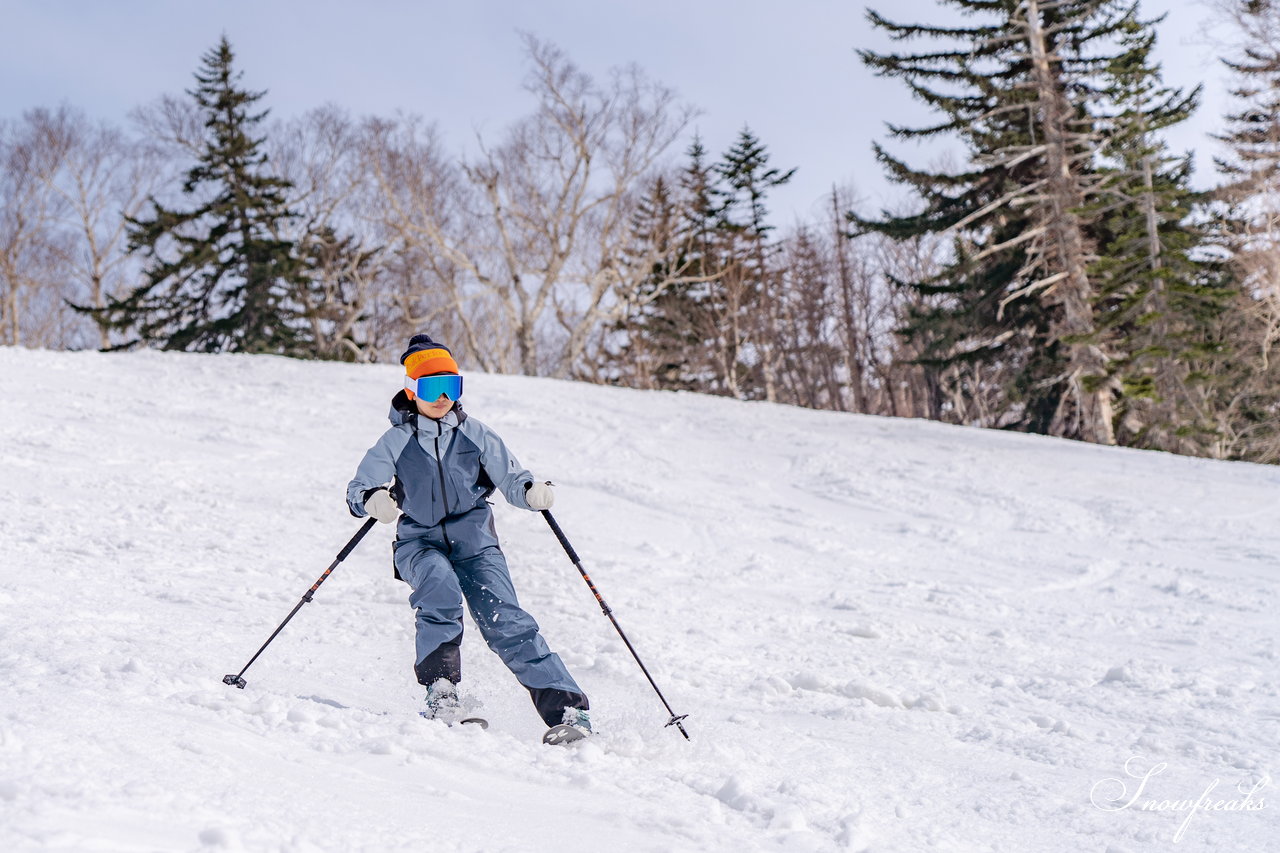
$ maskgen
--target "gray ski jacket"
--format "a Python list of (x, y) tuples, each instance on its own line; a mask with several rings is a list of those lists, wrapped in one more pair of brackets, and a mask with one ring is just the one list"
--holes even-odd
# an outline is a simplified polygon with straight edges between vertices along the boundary
[(463, 411), (460, 402), (439, 422), (419, 414), (402, 390), (393, 400), (389, 418), (392, 425), (366, 453), (347, 489), (347, 502), (353, 516), (365, 517), (364, 500), (372, 490), (387, 486), (403, 512), (398, 529), (399, 538), (412, 531), (433, 527), (484, 505), (495, 489), (502, 492), (509, 504), (530, 510), (525, 497), (526, 487), (534, 480), (530, 472), (522, 467), (495, 432)]

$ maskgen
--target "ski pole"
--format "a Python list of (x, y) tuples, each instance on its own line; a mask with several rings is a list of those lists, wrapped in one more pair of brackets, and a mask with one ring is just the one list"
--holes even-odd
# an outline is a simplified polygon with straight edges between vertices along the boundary
[(244, 689), (246, 683), (242, 676), (263, 651), (269, 645), (304, 604), (310, 602), (315, 592), (331, 573), (351, 552), (377, 521), (371, 515), (323, 573), (303, 596), (299, 602), (238, 674), (228, 674), (222, 679), (225, 684)]
[(582, 565), (578, 556), (562, 530), (548, 509), (541, 512), (570, 559), (581, 575), (600, 605), (604, 614), (608, 617), (670, 715), (670, 720), (664, 726), (675, 726), (686, 740), (690, 739), (682, 724), (688, 715), (676, 715), (642, 661), (607, 604)]

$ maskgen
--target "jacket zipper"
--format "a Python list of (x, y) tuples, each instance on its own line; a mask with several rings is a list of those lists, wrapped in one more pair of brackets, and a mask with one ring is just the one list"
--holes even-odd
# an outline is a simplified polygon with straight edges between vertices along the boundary
[(437, 421), (437, 435), (434, 441), (436, 458), (440, 480), (442, 495), (444, 502), (444, 514), (440, 523), (448, 554), (452, 553), (452, 542), (448, 534), (445, 518), (449, 513), (449, 504), (445, 472), (443, 466), (439, 442), (443, 430), (441, 425)]

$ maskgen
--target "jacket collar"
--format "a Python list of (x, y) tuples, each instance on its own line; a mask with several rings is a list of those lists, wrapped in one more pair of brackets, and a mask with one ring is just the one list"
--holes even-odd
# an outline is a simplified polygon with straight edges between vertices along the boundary
[[(435, 426), (436, 422), (429, 418), (419, 415), (415, 405), (408, 397), (404, 390), (400, 390), (393, 398), (388, 418), (393, 426), (409, 425), (417, 429), (425, 429), (433, 433), (437, 432)], [(450, 412), (445, 415), (438, 423), (448, 430), (458, 427), (466, 420), (467, 416), (463, 409), (461, 401), (457, 401)]]

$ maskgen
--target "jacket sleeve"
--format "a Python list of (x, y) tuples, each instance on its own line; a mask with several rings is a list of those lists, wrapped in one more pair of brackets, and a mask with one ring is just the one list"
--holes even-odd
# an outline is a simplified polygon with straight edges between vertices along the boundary
[(468, 436), (480, 448), (480, 462), (486, 474), (510, 504), (522, 509), (531, 510), (525, 498), (526, 487), (533, 482), (533, 475), (519, 463), (496, 433), (484, 424), (470, 417), (463, 424)]
[(367, 515), (364, 505), (365, 495), (369, 490), (388, 485), (394, 477), (398, 458), (412, 435), (411, 431), (393, 427), (381, 436), (377, 442), (365, 454), (347, 488), (347, 503), (352, 515), (359, 518)]

